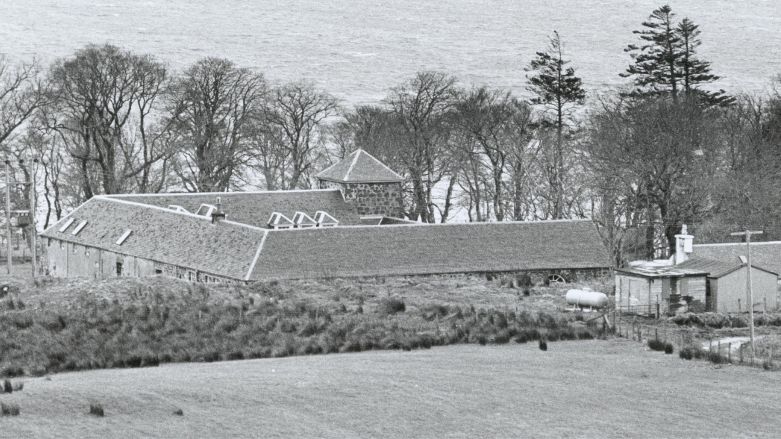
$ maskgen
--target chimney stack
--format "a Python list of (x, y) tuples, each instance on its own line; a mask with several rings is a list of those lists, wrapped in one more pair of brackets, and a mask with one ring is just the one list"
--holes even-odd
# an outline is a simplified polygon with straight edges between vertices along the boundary
[(693, 250), (693, 236), (688, 234), (687, 227), (684, 223), (681, 228), (681, 232), (682, 233), (675, 235), (676, 241), (676, 248), (674, 258), (675, 266), (688, 260)]
[(216, 208), (212, 213), (211, 215), (213, 224), (218, 222), (224, 220), (226, 216), (221, 207), (221, 198), (217, 196)]

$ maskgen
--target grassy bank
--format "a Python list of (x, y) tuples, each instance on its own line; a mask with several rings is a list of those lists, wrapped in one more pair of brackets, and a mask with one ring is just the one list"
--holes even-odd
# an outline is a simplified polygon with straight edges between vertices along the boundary
[[(480, 279), (429, 281), (348, 281), (272, 283), (249, 286), (213, 286), (195, 285), (168, 279), (130, 279), (98, 282), (52, 282), (25, 289), (0, 301), (0, 332), (6, 335), (0, 341), (0, 374), (9, 376), (89, 369), (151, 366), (169, 362), (205, 362), (386, 349), (415, 349), (459, 343), (497, 344), (543, 340), (550, 341), (594, 338), (599, 329), (582, 324), (577, 315), (557, 313), (555, 304), (564, 293), (551, 289), (540, 289), (526, 296), (520, 290), (503, 287), (500, 281), (490, 282)], [(476, 305), (468, 302), (475, 291), (483, 291)]]

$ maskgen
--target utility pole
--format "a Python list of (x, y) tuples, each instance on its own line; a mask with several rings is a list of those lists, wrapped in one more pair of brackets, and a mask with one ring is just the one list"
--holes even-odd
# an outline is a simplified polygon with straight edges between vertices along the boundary
[(10, 162), (6, 156), (5, 162), (6, 168), (5, 167), (6, 199), (6, 228), (7, 250), (7, 272), (9, 276), (12, 271), (12, 246), (11, 241), (12, 237), (11, 224), (11, 208), (10, 185)]
[[(30, 181), (28, 182), (29, 186), (29, 200), (30, 230), (32, 277), (34, 279), (36, 278), (37, 270), (37, 250), (36, 243), (37, 239), (36, 214), (36, 202), (35, 179), (35, 166), (38, 162), (38, 158), (33, 158), (30, 164), (29, 175)], [(19, 160), (20, 166), (24, 166), (24, 160)]]
[(754, 328), (753, 308), (754, 306), (752, 289), (751, 262), (751, 249), (750, 244), (752, 235), (759, 235), (763, 234), (763, 231), (754, 231), (744, 230), (746, 231), (731, 233), (730, 236), (744, 236), (747, 246), (746, 262), (747, 270), (747, 292), (748, 298), (749, 318), (750, 338), (751, 350), (752, 364), (754, 363), (755, 357)]

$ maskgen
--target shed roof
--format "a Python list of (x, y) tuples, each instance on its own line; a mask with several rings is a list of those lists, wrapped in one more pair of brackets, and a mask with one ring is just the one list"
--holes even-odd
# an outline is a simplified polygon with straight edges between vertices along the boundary
[[(768, 271), (775, 273), (781, 273), (781, 241), (769, 241), (767, 242), (751, 242), (751, 249), (752, 265), (763, 267)], [(728, 262), (738, 260), (740, 256), (746, 255), (746, 243), (715, 243), (713, 244), (697, 244), (693, 246), (693, 256)]]
[[(249, 271), (253, 260), (267, 231), (256, 227), (227, 221), (212, 222), (210, 218), (110, 197), (95, 196), (45, 231), (40, 236), (48, 237), (173, 265), (191, 268), (208, 273), (236, 279), (244, 279)], [(87, 224), (77, 235), (73, 235), (70, 228), (60, 232), (61, 226), (73, 218), (77, 222), (86, 220)], [(117, 244), (118, 239), (128, 230), (133, 231), (121, 244)]]
[(338, 182), (355, 183), (372, 183), (395, 182), (402, 182), (404, 178), (364, 150), (358, 149), (348, 155), (342, 160), (317, 174), (316, 177), (321, 180), (326, 180)]
[(251, 277), (256, 280), (273, 279), (435, 274), (469, 272), (607, 268), (611, 266), (610, 259), (593, 223), (589, 221), (541, 221), (531, 222), (390, 225), (382, 227), (372, 226), (357, 226), (279, 231), (269, 231)]
[(318, 189), (309, 190), (238, 192), (186, 193), (135, 194), (108, 195), (106, 197), (163, 207), (177, 205), (195, 214), (201, 204), (215, 204), (218, 196), (221, 201), (221, 207), (227, 219), (237, 222), (265, 228), (268, 220), (273, 212), (279, 212), (289, 218), (293, 217), (298, 210), (313, 216), (318, 211), (325, 211), (337, 219), (342, 224), (360, 224), (360, 215), (345, 201), (339, 189)]

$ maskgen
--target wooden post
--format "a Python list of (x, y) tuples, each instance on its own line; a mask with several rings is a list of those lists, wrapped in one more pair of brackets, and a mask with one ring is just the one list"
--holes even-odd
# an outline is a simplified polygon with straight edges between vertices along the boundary
[(738, 299), (738, 312), (739, 314), (742, 313), (741, 303), (741, 299)]
[(741, 343), (739, 347), (739, 361), (741, 365), (743, 362), (743, 343)]
[(655, 340), (659, 341), (657, 340), (659, 340), (658, 335), (658, 328), (655, 328)]
[(728, 361), (730, 364), (732, 363), (731, 358), (731, 348), (732, 342), (728, 343)]
[(660, 305), (658, 301), (657, 300), (656, 307), (656, 318), (657, 320), (660, 319)]

